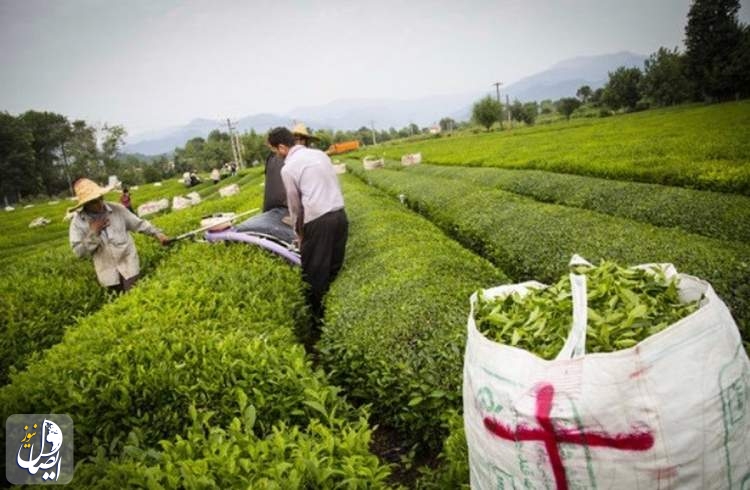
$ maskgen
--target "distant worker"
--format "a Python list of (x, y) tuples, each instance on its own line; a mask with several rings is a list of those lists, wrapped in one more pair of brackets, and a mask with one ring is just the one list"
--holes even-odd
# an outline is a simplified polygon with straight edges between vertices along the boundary
[(211, 173), (210, 177), (214, 184), (216, 184), (220, 181), (221, 177), (221, 175), (218, 168), (214, 168)]
[(302, 278), (308, 285), (307, 298), (318, 328), (323, 315), (323, 298), (331, 283), (337, 276), (343, 264), (348, 236), (348, 221), (344, 208), (343, 195), (330, 158), (320, 150), (307, 148), (300, 144), (296, 144), (292, 132), (286, 128), (278, 127), (269, 132), (268, 143), (278, 155), (286, 159), (281, 172), (287, 195), (287, 203), (293, 228), (300, 244), (301, 254)]
[(135, 214), (135, 212), (133, 209), (131, 201), (131, 197), (129, 193), (129, 189), (124, 186), (122, 189), (122, 193), (120, 197), (120, 203), (127, 209), (132, 213)]
[(195, 170), (191, 170), (189, 174), (190, 183), (190, 187), (197, 185), (201, 182), (200, 178), (196, 174)]
[(97, 277), (101, 285), (119, 292), (129, 291), (137, 280), (140, 270), (139, 259), (133, 239), (128, 232), (135, 231), (155, 237), (162, 245), (166, 245), (169, 239), (164, 233), (147, 221), (133, 214), (120, 204), (104, 201), (103, 197), (108, 191), (89, 179), (82, 178), (75, 181), (73, 187), (78, 204), (67, 211), (75, 212), (69, 228), (69, 240), (74, 253), (80, 258), (92, 256)]

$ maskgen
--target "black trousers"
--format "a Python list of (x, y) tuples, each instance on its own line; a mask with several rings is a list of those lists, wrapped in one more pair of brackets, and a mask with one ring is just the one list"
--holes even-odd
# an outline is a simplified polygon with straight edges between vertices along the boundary
[(302, 279), (310, 286), (307, 292), (308, 302), (316, 319), (322, 318), (323, 311), (322, 304), (323, 297), (328, 290), (331, 282), (335, 279), (343, 264), (348, 233), (348, 221), (345, 211), (341, 209), (327, 213), (303, 225), (301, 252)]

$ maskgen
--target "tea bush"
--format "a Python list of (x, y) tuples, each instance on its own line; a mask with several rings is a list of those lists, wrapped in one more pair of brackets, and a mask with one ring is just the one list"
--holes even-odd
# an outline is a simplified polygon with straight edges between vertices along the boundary
[(99, 488), (112, 488), (124, 485), (130, 488), (259, 488), (276, 489), (299, 488), (387, 488), (388, 469), (378, 463), (377, 457), (367, 451), (370, 434), (365, 418), (355, 422), (345, 422), (335, 418), (325, 425), (315, 418), (304, 431), (297, 426), (289, 426), (282, 422), (274, 426), (266, 438), (260, 438), (252, 431), (253, 419), (245, 420), (235, 418), (225, 427), (213, 425), (210, 412), (199, 412), (186, 436), (161, 442), (162, 451), (146, 450), (126, 444), (123, 456), (111, 462), (99, 456), (91, 463), (77, 468), (76, 482), (86, 482), (82, 487)]
[(453, 410), (447, 418), (448, 422), (449, 434), (444, 441), (442, 450), (437, 459), (438, 464), (433, 467), (421, 468), (421, 476), (416, 482), (416, 488), (423, 490), (459, 489), (468, 490), (470, 485), (468, 450), (462, 413)]
[[(270, 438), (258, 451), (282, 467), (286, 451), (276, 451), (274, 431), (300, 431), (299, 440), (290, 439), (290, 453), (296, 445), (307, 447), (312, 454), (325, 453), (332, 439), (318, 436), (315, 424), (330, 427), (337, 444), (349, 447), (359, 457), (331, 462), (331, 479), (340, 481), (342, 475), (387, 474), (374, 457), (366, 457), (369, 432), (362, 424), (362, 414), (350, 408), (319, 371), (313, 371), (293, 333), (294, 325), (307, 317), (298, 271), (258, 249), (242, 245), (214, 246), (193, 244), (182, 248), (161, 263), (157, 271), (135, 288), (68, 330), (65, 338), (0, 389), (1, 413), (68, 413), (75, 423), (76, 460), (91, 457), (119, 461), (132, 470), (127, 455), (140, 450), (149, 452), (160, 440), (174, 440), (175, 453), (163, 442), (164, 458), (181, 459), (187, 468), (196, 455), (177, 439), (187, 437), (198, 454), (225, 449), (216, 443), (216, 431), (196, 435), (195, 421), (210, 414), (210, 426), (232, 431), (236, 449), (254, 439)], [(253, 469), (241, 467), (231, 475), (237, 483)], [(247, 425), (243, 436), (236, 435), (237, 419)], [(348, 472), (337, 471), (355, 462), (361, 465)], [(213, 476), (203, 474), (202, 479), (222, 478), (220, 467)], [(130, 476), (146, 478), (158, 469)], [(171, 464), (161, 469), (169, 481)]]
[(662, 227), (676, 227), (688, 232), (714, 238), (750, 243), (750, 197), (651, 184), (621, 181), (532, 170), (515, 170), (492, 168), (422, 165), (404, 169), (404, 172), (454, 179), (461, 179), (479, 186), (491, 187), (526, 196), (540, 201), (587, 209), (615, 216), (619, 216)]
[(447, 410), (461, 406), (462, 361), (469, 294), (482, 285), (506, 282), (508, 278), (492, 266), (445, 236), (433, 225), (376, 190), (369, 188), (350, 176), (342, 176), (347, 211), (351, 227), (344, 268), (327, 295), (325, 321), (319, 345), (321, 358), (333, 383), (344, 387), (354, 401), (372, 404), (372, 413), (379, 424), (395, 428), (405, 440), (433, 449), (438, 448), (445, 432), (442, 419)]
[(396, 196), (402, 195), (409, 205), (427, 216), (452, 236), (498, 265), (518, 282), (529, 279), (550, 283), (565, 272), (565, 265), (574, 253), (595, 261), (606, 259), (629, 265), (651, 262), (671, 262), (682, 272), (697, 276), (710, 282), (732, 311), (747, 341), (750, 337), (750, 245), (712, 239), (671, 229), (665, 229), (586, 210), (541, 203), (503, 191), (484, 188), (456, 179), (452, 180), (385, 170), (366, 172), (352, 164), (351, 169), (364, 179)]

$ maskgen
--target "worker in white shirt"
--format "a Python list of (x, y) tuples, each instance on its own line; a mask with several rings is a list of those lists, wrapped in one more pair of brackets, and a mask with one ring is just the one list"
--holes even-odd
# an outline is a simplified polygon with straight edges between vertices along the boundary
[(345, 212), (342, 192), (330, 158), (322, 151), (295, 144), (295, 139), (290, 129), (280, 127), (269, 131), (268, 144), (274, 151), (285, 159), (281, 174), (287, 195), (287, 203), (293, 228), (300, 246), (301, 256), (302, 278), (309, 285), (308, 294), (308, 301), (315, 319), (319, 322), (323, 315), (322, 300), (330, 285), (339, 272), (343, 264), (348, 233), (348, 220)]
[(77, 204), (68, 211), (74, 213), (69, 230), (69, 240), (74, 253), (79, 257), (92, 256), (97, 277), (101, 285), (120, 292), (128, 291), (137, 279), (140, 271), (139, 260), (134, 241), (128, 232), (137, 231), (155, 237), (163, 245), (167, 245), (169, 241), (168, 237), (150, 223), (134, 214), (118, 203), (104, 202), (103, 197), (107, 190), (89, 179), (81, 178), (73, 184)]

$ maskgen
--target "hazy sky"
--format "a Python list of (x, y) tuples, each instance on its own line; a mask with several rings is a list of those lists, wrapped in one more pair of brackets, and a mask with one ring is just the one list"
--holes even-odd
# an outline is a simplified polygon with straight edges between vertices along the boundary
[[(627, 51), (648, 55), (662, 46), (682, 48), (689, 0), (383, 0), (364, 2), (353, 0), (305, 1), (269, 0), (0, 0), (0, 109), (15, 114), (31, 109), (52, 111), (94, 123), (123, 124), (130, 134), (186, 123), (193, 118), (236, 118), (259, 112), (285, 113), (299, 106), (323, 104), (339, 98), (411, 98), (423, 95), (476, 92), (499, 80), (509, 84), (570, 57)], [(741, 21), (748, 22), (748, 1), (742, 1)]]

